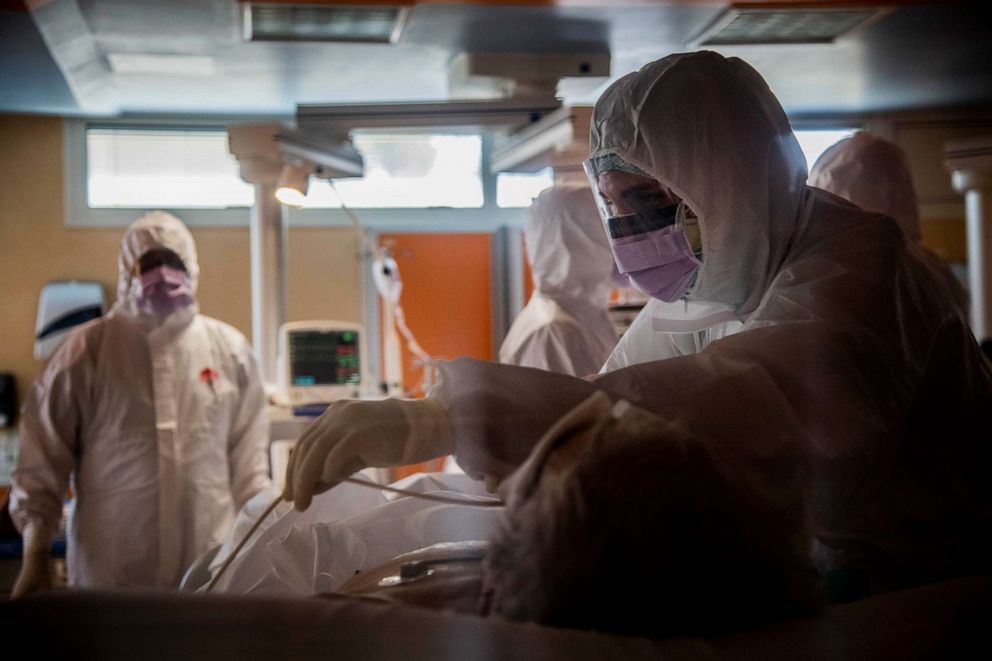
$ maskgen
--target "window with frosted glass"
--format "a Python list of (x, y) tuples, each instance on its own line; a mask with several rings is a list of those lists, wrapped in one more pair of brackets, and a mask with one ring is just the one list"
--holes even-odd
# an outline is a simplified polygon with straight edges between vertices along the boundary
[(536, 196), (543, 190), (553, 185), (553, 170), (549, 167), (534, 173), (500, 173), (497, 177), (497, 205), (502, 208), (514, 208), (529, 207)]
[(857, 130), (853, 128), (836, 129), (795, 130), (794, 133), (806, 158), (807, 168), (811, 168), (816, 161), (823, 152), (840, 140), (851, 136)]
[[(354, 208), (478, 208), (483, 206), (483, 189), (481, 173), (482, 141), (480, 135), (424, 133), (385, 133), (356, 131), (352, 137), (354, 146), (364, 157), (364, 175), (360, 178), (334, 180), (334, 185), (346, 204)], [(312, 176), (303, 208), (335, 208), (341, 206), (338, 197), (327, 181)]]
[(90, 127), (86, 132), (88, 206), (94, 208), (219, 208), (252, 206), (254, 199), (254, 188), (241, 179), (237, 159), (229, 152), (226, 130), (187, 130)]

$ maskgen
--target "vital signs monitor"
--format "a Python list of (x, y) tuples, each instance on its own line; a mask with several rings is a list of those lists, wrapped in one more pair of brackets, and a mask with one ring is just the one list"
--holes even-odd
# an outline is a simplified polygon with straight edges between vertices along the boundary
[(363, 331), (361, 326), (353, 323), (327, 320), (288, 322), (280, 328), (279, 344), (280, 368), (283, 391), (292, 407), (326, 404), (342, 398), (357, 398), (361, 396)]

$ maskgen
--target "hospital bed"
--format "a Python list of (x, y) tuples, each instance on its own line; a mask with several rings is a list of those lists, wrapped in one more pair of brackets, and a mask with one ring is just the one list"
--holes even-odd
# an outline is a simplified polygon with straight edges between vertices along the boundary
[(0, 619), (10, 639), (30, 646), (31, 658), (168, 659), (278, 659), (323, 658), (340, 660), (589, 659), (851, 659), (992, 658), (992, 577), (957, 579), (831, 607), (817, 616), (786, 621), (763, 629), (719, 638), (655, 640), (515, 623), (362, 598), (336, 595), (304, 598), (277, 598), (225, 595), (58, 591), (0, 605)]

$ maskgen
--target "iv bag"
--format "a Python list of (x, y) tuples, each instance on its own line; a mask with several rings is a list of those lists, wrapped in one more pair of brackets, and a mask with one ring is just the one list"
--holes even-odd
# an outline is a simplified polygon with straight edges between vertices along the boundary
[(372, 268), (373, 281), (380, 296), (389, 304), (395, 304), (399, 299), (402, 288), (402, 281), (399, 274), (398, 266), (395, 260), (387, 254), (380, 254), (373, 259)]

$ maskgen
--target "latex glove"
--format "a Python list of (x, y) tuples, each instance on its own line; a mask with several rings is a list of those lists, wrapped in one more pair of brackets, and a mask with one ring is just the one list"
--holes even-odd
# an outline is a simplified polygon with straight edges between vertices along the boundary
[(314, 495), (330, 489), (343, 479), (367, 467), (389, 467), (421, 462), (449, 454), (453, 448), (453, 436), (447, 414), (443, 406), (431, 398), (412, 400), (391, 398), (383, 400), (342, 400), (335, 402), (306, 429), (294, 448), (287, 468), (284, 498), (293, 501), (296, 509), (303, 511), (308, 507)]
[(33, 593), (46, 591), (52, 588), (52, 578), (50, 566), (50, 546), (54, 535), (52, 530), (36, 522), (29, 522), (25, 527), (22, 533), (23, 542), (22, 565), (11, 593), (11, 600)]

